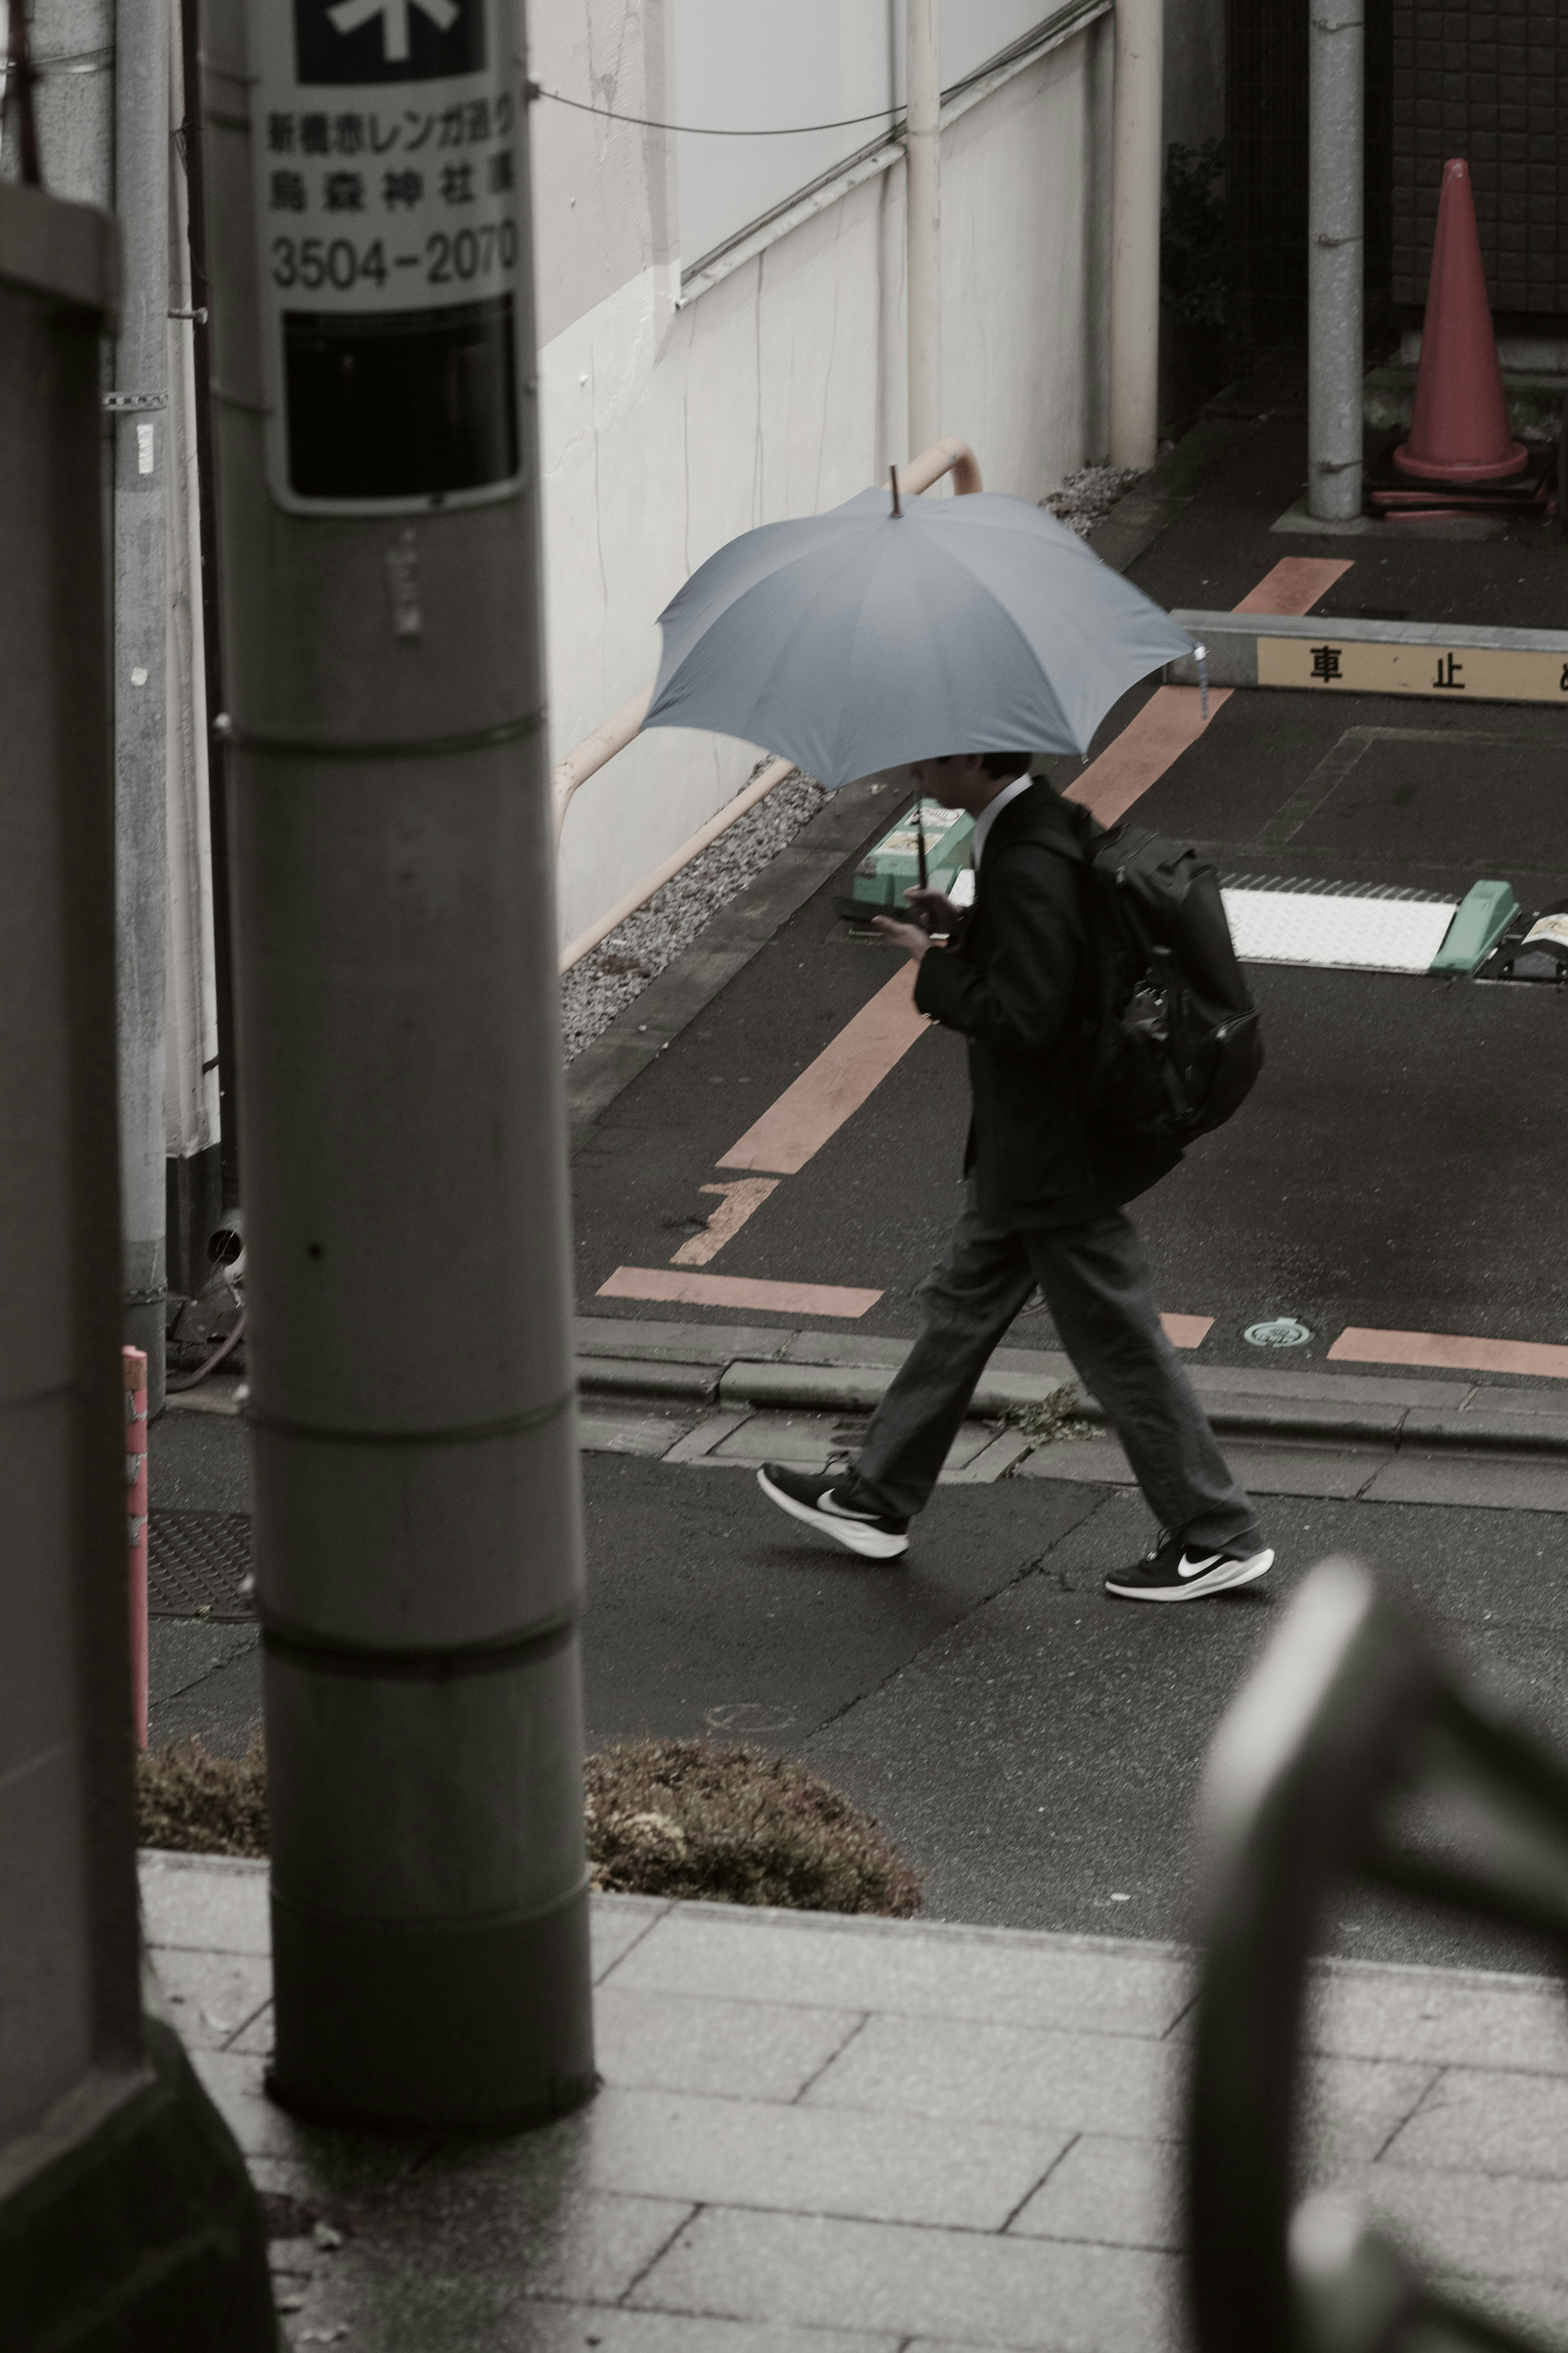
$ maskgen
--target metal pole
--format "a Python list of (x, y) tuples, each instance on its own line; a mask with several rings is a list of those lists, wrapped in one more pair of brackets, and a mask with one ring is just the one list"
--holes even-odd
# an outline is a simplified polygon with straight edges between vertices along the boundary
[(456, 2128), (542, 2120), (593, 2090), (578, 1646), (582, 1577), (541, 615), (533, 339), (521, 14), (505, 0), (456, 0), (444, 11), (301, 11), (277, 0), (204, 0), (204, 85), (222, 567), (257, 1562), (270, 1773), (277, 2097), (303, 2115)]
[(1163, 0), (1117, 0), (1114, 21), (1116, 44), (1111, 279), (1110, 436), (1113, 464), (1144, 470), (1155, 462), (1158, 432), (1160, 232), (1163, 165)]
[(940, 49), (941, 0), (906, 0), (908, 428), (910, 458), (924, 450), (942, 435), (941, 200), (940, 172), (941, 61)]
[(1308, 0), (1310, 89), (1308, 486), (1309, 512), (1321, 520), (1342, 520), (1360, 515), (1363, 495), (1364, 26), (1361, 0)]
[(108, 395), (113, 432), (113, 702), (116, 757), (116, 858), (124, 1341), (147, 1356), (149, 1414), (163, 1406), (166, 1300), (165, 941), (167, 916), (167, 603), (165, 492), (168, 439), (168, 184), (170, 136), (167, 0), (115, 0), (115, 208), (121, 222), (125, 276), (121, 334), (115, 352), (115, 384)]

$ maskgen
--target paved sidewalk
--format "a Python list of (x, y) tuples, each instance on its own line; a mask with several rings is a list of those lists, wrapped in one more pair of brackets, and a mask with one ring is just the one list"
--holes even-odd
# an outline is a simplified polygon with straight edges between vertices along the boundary
[[(1568, 1509), (1568, 1398), (1560, 1388), (1457, 1377), (1205, 1364), (1188, 1359), (1188, 1372), (1237, 1473), (1253, 1493), (1561, 1512)], [(582, 1445), (591, 1451), (628, 1453), (703, 1467), (749, 1467), (774, 1458), (816, 1470), (837, 1446), (852, 1445), (910, 1345), (900, 1339), (807, 1329), (579, 1315), (575, 1325)], [(984, 1483), (1013, 1474), (1113, 1487), (1135, 1483), (1121, 1447), (1108, 1433), (1041, 1445), (1006, 1419), (1068, 1388), (1083, 1397), (1072, 1362), (1059, 1352), (1003, 1346), (992, 1356), (942, 1475), (946, 1482)], [(1084, 1399), (1086, 1418), (1102, 1419), (1097, 1402)]]
[[(956, 2353), (956, 2348), (1152, 2353), (1184, 2343), (1174, 2197), (1183, 2040), (1194, 1996), (1193, 1957), (1172, 1945), (595, 1898), (594, 1934), (601, 2095), (586, 2111), (541, 2133), (460, 2145), (335, 2134), (297, 2126), (262, 2096), (269, 1985), (264, 1865), (147, 1854), (142, 1876), (148, 1941), (174, 2018), (289, 2233), (274, 2242), (274, 2270), (289, 2341), (382, 2353)], [(1320, 1968), (1309, 2077), (1309, 2173), (1364, 2194), (1448, 2285), (1496, 2314), (1551, 2333), (1568, 2329), (1568, 2042), (1559, 1989), (1542, 1978), (1330, 1961)]]

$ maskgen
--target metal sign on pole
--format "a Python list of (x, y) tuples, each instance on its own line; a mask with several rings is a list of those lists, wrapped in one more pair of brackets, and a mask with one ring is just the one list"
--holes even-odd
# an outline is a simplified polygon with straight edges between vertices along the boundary
[(226, 680), (229, 806), (258, 1565), (270, 1781), (277, 2097), (313, 2116), (458, 2127), (544, 2118), (593, 2089), (577, 1630), (582, 1577), (541, 616), (533, 343), (521, 13), (489, 0), (203, 0), (205, 135)]

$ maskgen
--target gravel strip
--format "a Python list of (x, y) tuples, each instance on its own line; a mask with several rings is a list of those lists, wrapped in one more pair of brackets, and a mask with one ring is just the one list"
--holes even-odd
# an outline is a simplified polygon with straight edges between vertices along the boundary
[(1066, 523), (1081, 537), (1088, 537), (1132, 484), (1142, 479), (1142, 470), (1104, 465), (1090, 465), (1080, 469), (1066, 478), (1061, 485), (1040, 501), (1041, 507)]
[[(564, 1060), (569, 1063), (690, 943), (716, 913), (788, 843), (827, 798), (823, 786), (796, 772), (778, 786), (570, 970), (560, 982)], [(753, 779), (769, 762), (765, 757), (752, 772)]]

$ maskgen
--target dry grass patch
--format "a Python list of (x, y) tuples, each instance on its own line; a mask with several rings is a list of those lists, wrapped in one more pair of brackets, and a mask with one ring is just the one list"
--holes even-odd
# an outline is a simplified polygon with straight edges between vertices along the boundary
[[(923, 1876), (893, 1852), (872, 1818), (859, 1811), (820, 1777), (786, 1758), (749, 1746), (647, 1739), (614, 1747), (586, 1760), (584, 1824), (592, 1883), (602, 1890), (758, 1905), (905, 1917), (919, 1908)], [(135, 1766), (139, 1845), (186, 1852), (264, 1858), (269, 1850), (266, 1758), (259, 1738), (240, 1760), (211, 1754), (195, 1736), (138, 1756)]]
[(587, 1852), (595, 1885), (608, 1891), (811, 1910), (907, 1916), (920, 1906), (922, 1877), (891, 1850), (873, 1818), (858, 1811), (827, 1782), (796, 1763), (745, 1745), (719, 1746), (703, 1740), (645, 1740), (618, 1746), (587, 1760)]
[(240, 1759), (212, 1755), (195, 1735), (136, 1756), (137, 1833), (139, 1845), (179, 1852), (263, 1859), (269, 1849), (265, 1748), (258, 1737)]

